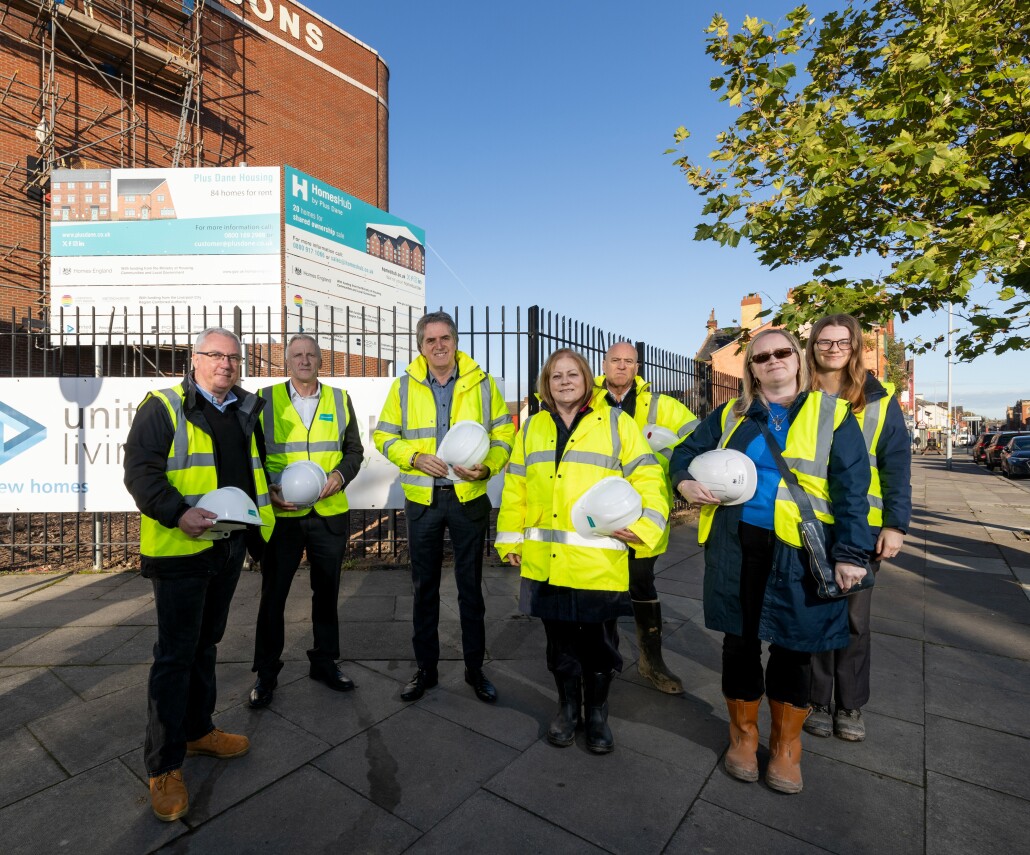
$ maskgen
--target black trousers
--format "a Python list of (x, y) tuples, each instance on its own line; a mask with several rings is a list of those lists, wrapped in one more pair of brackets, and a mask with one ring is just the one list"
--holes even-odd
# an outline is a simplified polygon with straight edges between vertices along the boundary
[(638, 558), (630, 547), (629, 570), (629, 588), (631, 599), (640, 602), (657, 600), (658, 596), (654, 581), (654, 570), (659, 556), (653, 556), (642, 558)]
[(210, 549), (184, 560), (194, 572), (190, 574), (151, 574), (157, 618), (157, 640), (148, 685), (148, 721), (144, 749), (145, 765), (149, 776), (154, 777), (181, 767), (186, 755), (186, 742), (202, 738), (214, 728), (212, 717), (216, 700), (216, 680), (215, 671), (217, 647), (224, 633), (231, 603), (238, 581), (246, 551), (244, 533), (236, 533), (231, 538), (215, 541)]
[(584, 623), (543, 619), (547, 642), (546, 653), (548, 670), (562, 677), (581, 677), (585, 674), (621, 672), (623, 661), (618, 649), (619, 639), (616, 618), (600, 622)]
[(756, 700), (766, 693), (770, 699), (800, 707), (809, 705), (810, 653), (794, 651), (770, 643), (768, 664), (764, 674), (761, 661), (762, 648), (758, 630), (765, 590), (772, 567), (775, 538), (775, 532), (740, 522), (738, 531), (742, 553), (740, 596), (742, 619), (742, 635), (724, 634), (722, 659), (723, 663), (722, 687), (727, 698), (751, 701)]
[[(828, 707), (832, 699), (837, 706), (849, 709), (862, 709), (870, 698), (870, 656), (871, 640), (870, 623), (873, 588), (869, 588), (847, 598), (849, 627), (849, 643), (846, 648), (813, 654), (811, 660), (811, 683), (810, 698), (812, 703)], [(872, 571), (878, 570), (879, 562), (873, 562)]]
[(305, 551), (310, 565), (310, 584), (312, 592), (311, 613), (314, 643), (307, 655), (313, 667), (332, 673), (340, 653), (339, 644), (338, 602), (341, 567), (348, 540), (348, 514), (323, 517), (313, 512), (303, 517), (279, 517), (261, 561), (262, 589), (257, 622), (253, 670), (266, 679), (274, 679), (283, 667), (281, 657), (284, 647), (284, 614), (285, 606), (297, 568)]
[(413, 648), (419, 667), (435, 669), (440, 657), (438, 626), (440, 602), (440, 587), (445, 532), (449, 532), (454, 554), (454, 571), (457, 588), (464, 663), (470, 669), (481, 669), (485, 655), (485, 605), (482, 592), (482, 568), (485, 543), (491, 505), (488, 496), (484, 495), (465, 503), (460, 502), (453, 488), (434, 487), (431, 506), (407, 501), (405, 506), (414, 597), (413, 610)]

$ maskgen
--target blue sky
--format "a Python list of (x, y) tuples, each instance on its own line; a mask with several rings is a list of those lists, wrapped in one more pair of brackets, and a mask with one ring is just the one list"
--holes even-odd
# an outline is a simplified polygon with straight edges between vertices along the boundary
[[(740, 297), (754, 290), (767, 306), (781, 301), (790, 285), (808, 278), (808, 269), (767, 271), (745, 245), (732, 249), (692, 240), (702, 204), (666, 154), (677, 126), (691, 129), (690, 153), (703, 156), (715, 147), (715, 135), (732, 123), (735, 114), (708, 89), (719, 68), (704, 54), (706, 25), (717, 11), (736, 29), (746, 14), (778, 22), (793, 4), (776, 0), (689, 0), (630, 3), (607, 0), (526, 0), (516, 5), (463, 0), (435, 3), (396, 0), (388, 6), (309, 0), (305, 5), (378, 51), (390, 68), (390, 210), (427, 231), (427, 302), (432, 306), (541, 306), (608, 330), (691, 356), (700, 345), (711, 309), (721, 325), (739, 318)], [(953, 402), (989, 417), (1004, 416), (1005, 406), (1030, 393), (1025, 381), (1027, 356), (1006, 355), (957, 364), (953, 367)], [(946, 360), (942, 353), (917, 358), (916, 390), (934, 401), (946, 398)], [(945, 314), (898, 327), (900, 338), (933, 337), (947, 330)], [(817, 16), (839, 4), (814, 2), (809, 9)], [(497, 261), (496, 246), (505, 247), (503, 260)]]

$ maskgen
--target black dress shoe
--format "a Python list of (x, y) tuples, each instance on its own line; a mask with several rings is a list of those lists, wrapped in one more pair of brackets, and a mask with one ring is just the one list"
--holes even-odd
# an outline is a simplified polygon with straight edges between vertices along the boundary
[(495, 688), (492, 683), (488, 680), (481, 669), (472, 669), (466, 668), (464, 678), (466, 683), (473, 687), (476, 697), (480, 700), (486, 703), (495, 703), (497, 699), (497, 693)]
[(403, 701), (414, 701), (421, 698), (427, 689), (435, 687), (438, 683), (438, 673), (435, 669), (431, 670), (429, 669), (419, 668), (416, 672), (412, 679), (403, 689), (400, 696)]
[(276, 678), (266, 679), (259, 676), (249, 695), (249, 706), (254, 709), (262, 708), (268, 706), (271, 702), (273, 698), (274, 690), (277, 686)]
[(342, 692), (349, 691), (355, 688), (354, 682), (349, 678), (344, 675), (338, 666), (333, 666), (331, 670), (319, 667), (312, 666), (309, 671), (309, 677), (322, 683), (335, 691)]

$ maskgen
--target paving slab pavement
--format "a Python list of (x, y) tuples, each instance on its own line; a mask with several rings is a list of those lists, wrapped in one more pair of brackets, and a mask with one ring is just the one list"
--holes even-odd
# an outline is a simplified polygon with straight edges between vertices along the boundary
[[(406, 570), (347, 571), (341, 587), (343, 669), (358, 683), (353, 693), (335, 694), (306, 677), (310, 592), (302, 570), (287, 604), (287, 662), (271, 707), (255, 712), (246, 706), (260, 578), (243, 574), (219, 655), (218, 726), (250, 735), (253, 749), (238, 760), (186, 759), (192, 811), (183, 820), (165, 825), (151, 815), (142, 758), (146, 678), (155, 634), (150, 584), (134, 573), (0, 575), (0, 838), (5, 855), (59, 852), (402, 852), (735, 853), (885, 853), (939, 855), (1025, 851), (1030, 837), (1030, 718), (1030, 482), (1009, 482), (957, 456), (950, 471), (941, 457), (915, 459), (913, 473), (915, 519), (903, 553), (880, 571), (873, 603), (872, 697), (865, 711), (869, 737), (861, 744), (804, 736), (805, 791), (792, 798), (729, 778), (721, 767), (728, 732), (719, 681), (721, 638), (705, 629), (700, 598), (704, 564), (694, 525), (680, 525), (658, 567), (667, 660), (686, 685), (683, 697), (659, 695), (636, 673), (637, 648), (632, 619), (619, 622), (626, 668), (611, 690), (611, 722), (617, 750), (594, 757), (582, 742), (561, 751), (545, 741), (557, 694), (544, 664), (543, 627), (517, 612), (517, 575), (501, 565), (486, 567), (488, 670), (501, 696), (496, 706), (481, 705), (463, 682), (454, 583), (443, 586), (441, 683), (416, 704), (401, 703), (398, 693), (413, 671), (410, 649), (411, 589)], [(762, 706), (760, 765), (767, 763), (768, 710)]]

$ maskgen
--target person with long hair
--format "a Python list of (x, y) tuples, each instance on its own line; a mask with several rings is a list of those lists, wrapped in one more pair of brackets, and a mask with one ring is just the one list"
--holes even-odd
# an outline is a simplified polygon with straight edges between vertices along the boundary
[[(694, 432), (675, 448), (670, 468), (677, 492), (690, 502), (702, 504), (698, 539), (705, 549), (704, 604), (705, 626), (723, 633), (722, 687), (730, 717), (730, 744), (723, 767), (732, 777), (749, 782), (758, 780), (758, 713), (762, 697), (767, 694), (771, 710), (770, 757), (765, 779), (768, 787), (787, 794), (801, 792), (801, 731), (809, 709), (810, 655), (848, 644), (847, 607), (844, 601), (818, 598), (799, 531), (801, 512), (783, 478), (773, 450), (773, 442), (825, 527), (837, 584), (846, 591), (863, 579), (872, 545), (866, 518), (870, 474), (858, 425), (845, 402), (819, 392), (807, 392), (807, 371), (797, 340), (787, 331), (769, 329), (754, 334), (745, 349), (742, 394), (713, 411)], [(740, 505), (722, 505), (710, 489), (691, 475), (689, 465), (696, 457), (717, 448), (733, 449), (746, 455), (756, 464), (757, 482), (753, 498)], [(762, 641), (770, 643), (767, 668), (762, 668)]]
[[(622, 667), (616, 619), (632, 613), (629, 595), (629, 545), (655, 549), (667, 524), (669, 505), (663, 485), (665, 475), (637, 424), (624, 412), (604, 406), (591, 407), (592, 373), (583, 355), (564, 347), (549, 355), (537, 381), (542, 410), (526, 419), (517, 434), (505, 478), (495, 546), (502, 560), (521, 569), (520, 610), (543, 621), (547, 642), (547, 666), (554, 676), (559, 696), (559, 709), (547, 732), (548, 741), (559, 747), (572, 745), (581, 720), (580, 705), (585, 702), (586, 746), (593, 754), (613, 751), (614, 739), (607, 723), (609, 686)], [(578, 532), (573, 522), (573, 509), (578, 499), (598, 482), (614, 476), (624, 478), (640, 495), (643, 510), (638, 519), (604, 537)]]
[[(863, 338), (860, 323), (849, 314), (833, 314), (816, 321), (810, 332), (805, 353), (811, 388), (847, 400), (860, 425), (871, 468), (869, 524), (875, 537), (872, 571), (877, 572), (881, 560), (895, 558), (901, 550), (911, 514), (911, 450), (904, 418), (892, 384), (882, 384), (863, 366)], [(848, 598), (849, 646), (812, 656), (811, 712), (803, 728), (813, 736), (828, 737), (832, 734), (847, 741), (862, 741), (867, 733), (861, 711), (870, 698), (870, 618), (873, 589), (869, 588)]]

